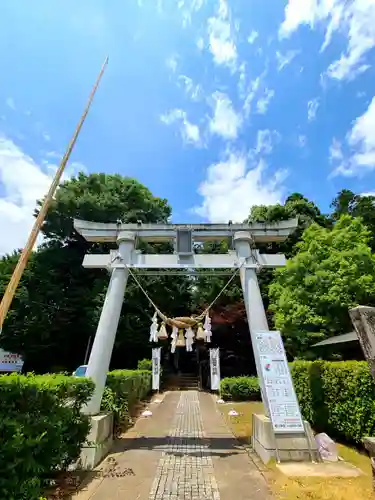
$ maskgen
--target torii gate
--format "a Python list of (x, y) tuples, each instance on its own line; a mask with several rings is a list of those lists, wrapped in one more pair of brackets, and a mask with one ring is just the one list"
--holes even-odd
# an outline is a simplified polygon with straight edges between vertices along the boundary
[[(98, 223), (74, 219), (74, 229), (88, 241), (95, 242), (116, 242), (119, 250), (114, 250), (107, 254), (88, 254), (84, 257), (83, 266), (89, 268), (107, 268), (111, 273), (110, 281), (97, 329), (88, 364), (86, 375), (92, 378), (96, 385), (94, 394), (84, 411), (90, 415), (97, 415), (99, 411), (113, 348), (129, 273), (128, 268), (153, 270), (164, 269), (185, 270), (209, 268), (219, 270), (240, 268), (240, 276), (250, 332), (258, 374), (260, 376), (259, 356), (256, 347), (256, 333), (269, 331), (267, 320), (259, 286), (256, 271), (259, 267), (272, 268), (284, 266), (286, 262), (285, 256), (280, 254), (261, 254), (255, 248), (255, 243), (282, 242), (297, 228), (298, 219), (269, 224), (262, 223), (240, 224), (146, 224)], [(214, 241), (233, 237), (235, 251), (230, 251), (226, 254), (194, 254), (194, 242)], [(175, 254), (143, 254), (135, 248), (137, 240), (152, 242), (175, 241)], [(262, 387), (262, 395), (264, 400), (264, 387)]]

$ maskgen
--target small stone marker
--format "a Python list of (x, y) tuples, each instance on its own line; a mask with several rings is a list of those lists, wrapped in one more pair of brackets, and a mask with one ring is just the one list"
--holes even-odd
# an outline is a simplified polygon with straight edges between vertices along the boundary
[(338, 454), (337, 447), (334, 441), (325, 433), (320, 433), (315, 436), (316, 441), (319, 453), (323, 461), (338, 462), (339, 459)]
[(234, 417), (239, 415), (239, 413), (238, 413), (234, 410), (233, 409), (229, 411), (228, 414), (229, 416), (233, 416)]

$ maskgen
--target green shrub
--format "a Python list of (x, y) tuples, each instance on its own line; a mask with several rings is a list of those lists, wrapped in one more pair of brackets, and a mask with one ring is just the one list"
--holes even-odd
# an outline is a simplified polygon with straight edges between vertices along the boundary
[(125, 429), (131, 421), (130, 412), (135, 405), (149, 394), (151, 390), (152, 375), (150, 371), (134, 370), (116, 370), (108, 373), (107, 377), (106, 388), (103, 396), (101, 409), (106, 411), (110, 411), (114, 413), (114, 422), (115, 432), (118, 433)]
[(54, 473), (64, 469), (77, 458), (89, 430), (89, 418), (80, 413), (80, 407), (89, 400), (95, 386), (90, 379), (70, 377), (56, 374), (36, 376), (32, 374), (25, 375), (13, 374), (0, 376), (0, 497), (9, 500), (37, 500), (42, 495), (45, 483)]
[(241, 401), (252, 400), (260, 400), (261, 398), (259, 383), (257, 377), (252, 377), (242, 376), (240, 377), (236, 377), (224, 378), (221, 382), (220, 387), (220, 391), (221, 397), (225, 400)]
[(152, 371), (152, 360), (148, 359), (138, 360), (137, 368), (138, 370), (147, 371)]
[[(292, 377), (297, 396), (303, 416), (317, 432), (326, 432), (336, 437), (355, 443), (360, 443), (365, 436), (375, 435), (375, 386), (367, 363), (355, 361), (340, 362), (316, 361), (297, 361), (290, 364)], [(221, 380), (221, 395), (223, 399), (239, 401), (260, 399), (260, 392), (257, 377), (234, 377)]]
[(366, 362), (351, 361), (341, 362), (327, 362), (323, 361), (309, 362), (298, 361), (291, 364), (291, 371), (302, 414), (312, 425), (316, 431), (325, 431), (334, 435), (359, 444), (364, 436), (375, 435), (375, 386)]

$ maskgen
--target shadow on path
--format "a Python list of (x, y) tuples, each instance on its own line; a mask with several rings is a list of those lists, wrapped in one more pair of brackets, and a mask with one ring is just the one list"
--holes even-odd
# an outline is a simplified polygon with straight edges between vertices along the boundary
[[(233, 437), (203, 437), (205, 438), (171, 436), (167, 435), (162, 437), (147, 437), (145, 436), (128, 438), (124, 437), (118, 438), (113, 445), (112, 452), (119, 453), (129, 450), (153, 450), (162, 451), (177, 456), (182, 456), (186, 455), (195, 456), (202, 456), (202, 455), (223, 457), (243, 453), (243, 445), (249, 443), (246, 438), (239, 440)], [(179, 448), (185, 448), (187, 452), (175, 451), (173, 449), (174, 447)], [(194, 449), (203, 447), (204, 450), (195, 451)]]

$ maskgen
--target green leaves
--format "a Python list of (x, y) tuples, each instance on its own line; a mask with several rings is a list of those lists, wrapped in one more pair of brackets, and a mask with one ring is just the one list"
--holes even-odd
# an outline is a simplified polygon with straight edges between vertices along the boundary
[(81, 379), (59, 375), (50, 375), (36, 376), (30, 374), (26, 376), (20, 375), (0, 375), (0, 431), (1, 441), (0, 464), (0, 490), (2, 498), (38, 500), (43, 490), (45, 480), (55, 472), (65, 468), (78, 457), (89, 428), (88, 418), (80, 413), (81, 405), (87, 402), (93, 391), (94, 385), (89, 379)]
[(138, 361), (137, 369), (139, 370), (148, 371), (152, 371), (152, 360), (150, 359), (143, 359)]
[[(53, 374), (39, 376), (29, 375), (0, 375), (0, 434), (1, 438), (0, 461), (0, 498), (15, 500), (23, 499), (32, 500), (39, 500), (47, 481), (58, 471), (64, 470), (78, 457), (89, 430), (89, 421), (87, 416), (80, 414), (81, 407), (89, 400), (95, 386), (90, 379)], [(130, 417), (129, 410), (151, 391), (151, 371), (140, 371), (118, 370), (108, 374), (106, 387), (101, 409), (114, 412), (116, 429), (120, 429), (129, 422)]]
[(354, 361), (342, 362), (315, 362), (297, 361), (291, 364), (291, 372), (297, 396), (303, 415), (312, 425), (316, 431), (324, 431), (336, 437), (340, 437), (355, 443), (361, 443), (363, 437), (371, 435), (375, 432), (375, 387), (367, 363)]
[[(136, 180), (118, 175), (95, 174), (89, 175), (81, 174), (77, 177), (65, 182), (59, 187), (43, 228), (45, 243), (33, 256), (24, 274), (0, 338), (0, 346), (6, 350), (22, 354), (25, 359), (25, 369), (39, 372), (68, 370), (72, 372), (77, 366), (83, 363), (88, 344), (92, 344), (109, 281), (107, 270), (92, 270), (83, 268), (82, 263), (85, 254), (89, 252), (108, 253), (111, 245), (89, 244), (73, 230), (73, 217), (103, 222), (115, 222), (119, 219), (125, 222), (166, 222), (172, 211), (166, 200), (154, 197), (150, 191)], [(135, 368), (137, 360), (149, 355), (148, 331), (152, 312), (150, 305), (133, 281), (129, 278), (112, 361), (114, 366)], [(163, 310), (170, 316), (184, 315), (190, 304), (190, 281), (185, 277), (172, 277), (156, 276), (141, 278), (142, 283)], [(0, 260), (0, 289), (5, 290), (17, 261), (18, 254)], [(169, 244), (142, 245), (142, 250), (154, 253), (173, 250)]]
[[(332, 362), (318, 361), (314, 362), (302, 361), (296, 361), (290, 364), (292, 378), (302, 414), (317, 432), (326, 432), (336, 437), (355, 443), (361, 443), (363, 437), (374, 435), (375, 429), (375, 386), (367, 363), (354, 361), (344, 362)], [(260, 400), (260, 391), (257, 377), (232, 377), (221, 380), (220, 393), (224, 400), (244, 401), (249, 400)]]
[(302, 240), (297, 244), (298, 252), (287, 264), (286, 268), (280, 270), (275, 273), (275, 279), (269, 288), (270, 308), (273, 312), (276, 326), (283, 334), (287, 350), (291, 356), (301, 355), (314, 343), (323, 338), (340, 333), (345, 333), (352, 328), (348, 313), (349, 308), (362, 303), (371, 304), (375, 299), (375, 290), (373, 284), (375, 280), (375, 260), (367, 244), (369, 240), (369, 232), (360, 219), (354, 219), (344, 214), (336, 223), (332, 230), (313, 224), (303, 232)]
[(375, 250), (375, 196), (368, 196), (358, 195), (349, 190), (342, 189), (332, 203), (331, 206), (334, 210), (331, 216), (333, 221), (339, 220), (343, 214), (347, 214), (353, 217), (360, 218), (370, 232), (370, 237), (369, 244), (373, 251)]
[(109, 411), (114, 413), (114, 420), (115, 434), (125, 430), (131, 422), (130, 410), (141, 400), (145, 398), (151, 391), (152, 376), (151, 371), (139, 369), (140, 370), (116, 370), (108, 373), (107, 378), (105, 391), (102, 402), (101, 409), (105, 411)]
[(119, 219), (125, 222), (136, 222), (140, 220), (144, 222), (166, 222), (171, 213), (167, 200), (154, 197), (148, 189), (136, 180), (118, 175), (98, 174), (87, 175), (80, 173), (77, 177), (65, 182), (59, 187), (43, 228), (43, 232), (47, 239), (68, 242), (72, 240), (82, 240), (73, 228), (73, 218), (80, 218), (86, 220), (101, 222), (115, 222)]
[(261, 396), (259, 384), (257, 377), (249, 377), (244, 376), (240, 377), (230, 377), (222, 379), (220, 385), (220, 393), (221, 397), (225, 400), (242, 401), (251, 401), (249, 400), (259, 401), (261, 400)]

